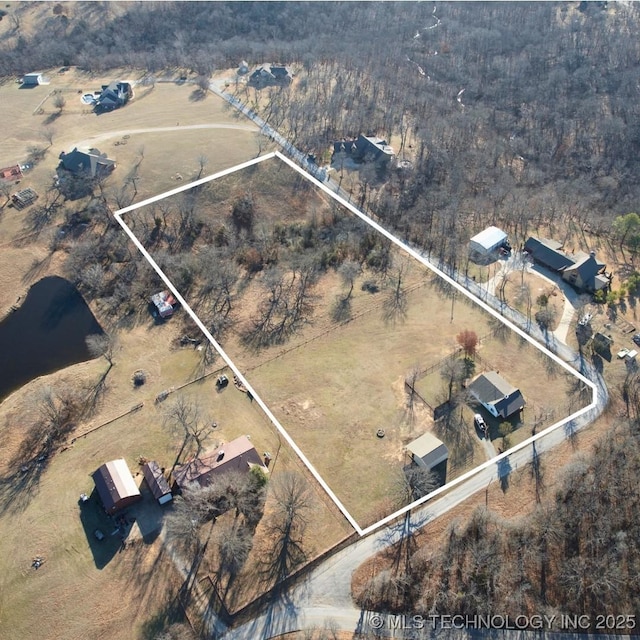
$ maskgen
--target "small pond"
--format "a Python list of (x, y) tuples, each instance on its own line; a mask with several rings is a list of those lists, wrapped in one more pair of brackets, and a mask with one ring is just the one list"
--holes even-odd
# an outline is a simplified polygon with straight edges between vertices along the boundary
[(60, 277), (53, 276), (44, 278), (33, 285), (20, 306), (0, 321), (0, 349), (2, 365), (0, 369), (0, 402), (10, 393), (38, 376), (48, 374), (73, 364), (91, 359), (84, 339), (90, 334), (103, 333), (102, 329), (77, 289), (68, 281)]

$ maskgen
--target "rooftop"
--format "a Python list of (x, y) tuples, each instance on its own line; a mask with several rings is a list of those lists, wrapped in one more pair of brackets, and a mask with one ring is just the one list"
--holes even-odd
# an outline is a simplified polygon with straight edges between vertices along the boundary
[(181, 487), (194, 482), (201, 484), (206, 484), (211, 476), (220, 473), (230, 471), (247, 471), (255, 464), (262, 465), (262, 460), (247, 436), (242, 436), (225, 444), (221, 445), (203, 457), (194, 459), (178, 468), (174, 473), (175, 482)]

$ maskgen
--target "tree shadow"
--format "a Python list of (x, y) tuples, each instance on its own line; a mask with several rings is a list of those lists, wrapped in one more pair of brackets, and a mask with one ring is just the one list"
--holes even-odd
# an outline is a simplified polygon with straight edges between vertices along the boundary
[(123, 545), (123, 541), (119, 528), (115, 528), (114, 522), (105, 512), (97, 492), (95, 486), (86, 502), (79, 501), (79, 516), (97, 569), (101, 570), (114, 558)]
[(335, 323), (343, 323), (349, 321), (352, 317), (351, 300), (348, 298), (344, 298), (338, 295), (331, 311), (331, 316)]
[(195, 88), (191, 93), (189, 97), (189, 101), (192, 102), (198, 102), (202, 101), (206, 98), (207, 94), (207, 92), (199, 88)]
[(496, 462), (498, 477), (500, 481), (501, 489), (505, 494), (509, 487), (510, 475), (512, 471), (512, 467), (508, 455)]
[(578, 426), (575, 420), (571, 420), (564, 424), (564, 429), (567, 440), (569, 441), (573, 449), (576, 449), (578, 445)]
[(53, 123), (62, 115), (62, 111), (57, 111), (49, 114), (45, 120), (43, 122), (44, 126), (49, 125)]

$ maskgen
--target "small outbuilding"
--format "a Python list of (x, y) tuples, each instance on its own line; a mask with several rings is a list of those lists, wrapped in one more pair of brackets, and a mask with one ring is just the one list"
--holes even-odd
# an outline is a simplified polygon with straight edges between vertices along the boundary
[(448, 449), (444, 443), (431, 433), (427, 432), (406, 446), (407, 450), (411, 456), (413, 462), (420, 466), (432, 469), (448, 460)]
[(149, 461), (143, 465), (143, 475), (155, 499), (162, 505), (172, 500), (173, 496), (168, 482), (164, 475), (162, 470), (156, 461)]
[(487, 256), (502, 247), (508, 247), (507, 234), (496, 226), (490, 226), (471, 238), (469, 245), (470, 252), (473, 252), (482, 256)]
[(17, 164), (12, 166), (0, 169), (0, 180), (13, 181), (17, 181), (21, 180), (23, 176), (21, 166)]
[(505, 419), (523, 409), (525, 405), (525, 401), (520, 390), (514, 387), (495, 371), (491, 371), (480, 374), (469, 386), (468, 391), (474, 397), (496, 418), (500, 417)]
[(151, 295), (151, 301), (155, 306), (160, 317), (163, 318), (170, 317), (174, 312), (174, 305), (178, 302), (170, 291), (167, 290)]
[(22, 86), (35, 86), (43, 84), (43, 77), (41, 73), (30, 73), (24, 75), (22, 79)]
[(142, 496), (124, 459), (116, 459), (100, 466), (92, 475), (98, 493), (107, 513), (112, 514), (141, 500)]

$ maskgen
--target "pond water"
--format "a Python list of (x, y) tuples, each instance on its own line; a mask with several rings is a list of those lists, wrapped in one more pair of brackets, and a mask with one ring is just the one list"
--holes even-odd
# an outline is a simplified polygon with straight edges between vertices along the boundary
[(68, 281), (55, 275), (42, 279), (32, 286), (22, 304), (0, 322), (0, 401), (13, 391), (35, 378), (91, 358), (85, 342), (86, 335), (103, 333), (102, 329), (77, 289)]

